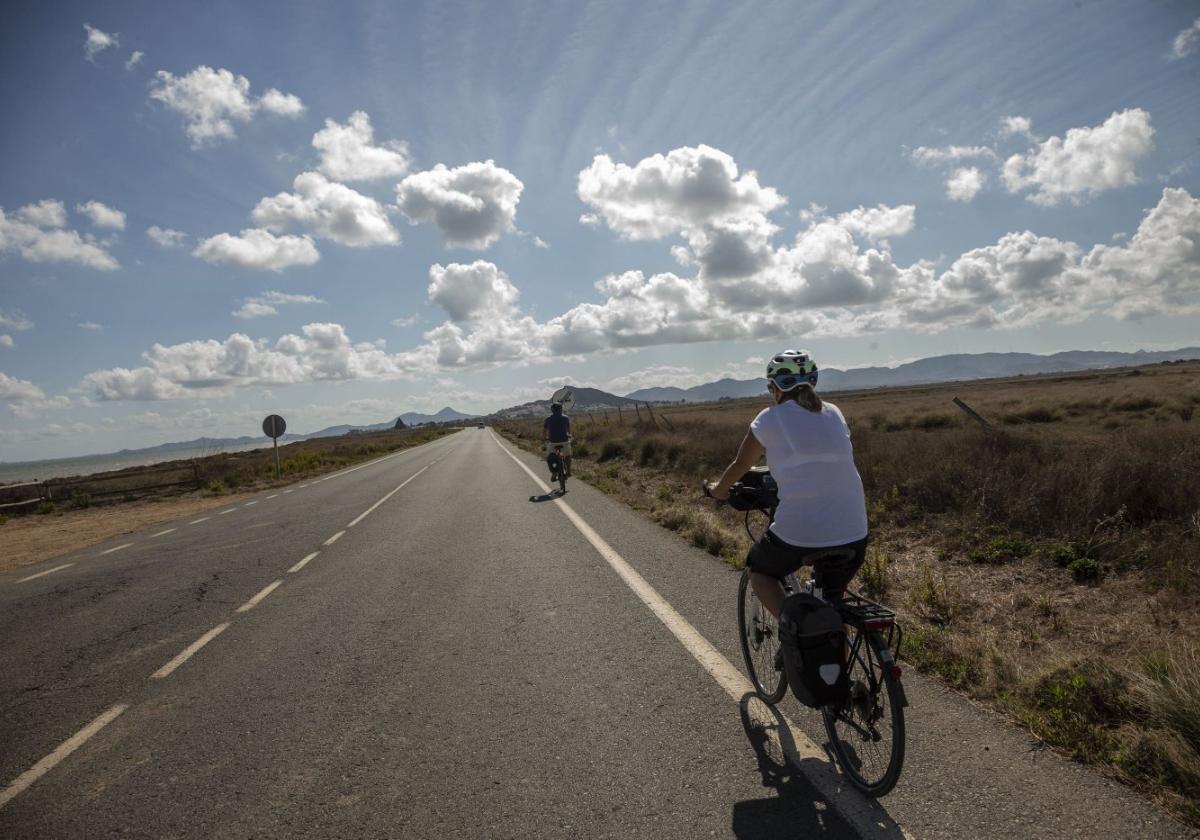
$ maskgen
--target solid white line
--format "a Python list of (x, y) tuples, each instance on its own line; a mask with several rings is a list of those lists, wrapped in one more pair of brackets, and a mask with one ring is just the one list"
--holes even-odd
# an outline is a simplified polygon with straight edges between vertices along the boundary
[(235, 508), (231, 508), (223, 511), (220, 511), (218, 515), (225, 515), (233, 512), (237, 509)]
[(0, 793), (0, 809), (62, 761), (89, 739), (129, 708), (129, 704), (118, 704), (107, 710), (82, 729), (58, 746), (55, 750), (19, 776)]
[(214, 638), (230, 626), (230, 622), (224, 622), (211, 629), (182, 651), (175, 657), (151, 675), (151, 679), (162, 679), (168, 676)]
[(126, 543), (100, 552), (99, 556), (107, 555), (131, 546), (134, 544), (132, 543)]
[(72, 563), (63, 564), (58, 566), (20, 579), (15, 582), (21, 583), (36, 579), (56, 572), (70, 567), (76, 564)]
[(281, 494), (276, 493), (276, 494), (269, 495), (269, 496), (265, 498), (268, 500), (273, 499), (279, 496)]
[(198, 524), (209, 520), (212, 517), (206, 516), (192, 521), (187, 524), (191, 525)]
[(243, 505), (243, 507), (247, 507), (252, 506), (258, 503), (258, 500), (255, 500), (247, 502)]
[(164, 530), (152, 535), (152, 539), (153, 538), (159, 537), (173, 532), (177, 530), (177, 528), (171, 528)]
[(433, 464), (429, 464), (411, 476), (391, 491), (358, 516), (347, 525), (347, 528), (352, 528), (368, 515), (389, 499), (393, 495), (428, 469)]
[(335, 542), (342, 536), (345, 534), (345, 529), (336, 533), (326, 540), (323, 544), (323, 546), (327, 546), (331, 545)]
[[(645, 604), (732, 699), (739, 702), (755, 691), (749, 681), (679, 613), (625, 560), (562, 499), (554, 501), (575, 527), (638, 597)], [(848, 786), (825, 752), (791, 721), (783, 716), (795, 742), (795, 755), (788, 755), (797, 768), (801, 769), (822, 795), (865, 837), (913, 837), (892, 820), (878, 805)], [(496, 438), (493, 433), (493, 438), (505, 453), (522, 468), (545, 494), (551, 490), (533, 471)]]
[(244, 604), (237, 608), (236, 612), (241, 613), (249, 611), (264, 599), (283, 583), (282, 578), (268, 585)]
[(299, 571), (309, 562), (319, 555), (320, 551), (314, 551), (305, 557), (290, 568), (288, 569), (288, 573), (295, 573)]

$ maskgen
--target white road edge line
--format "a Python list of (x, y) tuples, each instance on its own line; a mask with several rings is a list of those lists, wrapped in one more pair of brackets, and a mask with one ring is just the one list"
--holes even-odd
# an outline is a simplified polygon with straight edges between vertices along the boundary
[(182, 651), (175, 657), (151, 675), (151, 679), (164, 679), (196, 653), (210, 641), (230, 626), (231, 622), (224, 622), (211, 629)]
[(206, 516), (192, 521), (187, 524), (193, 525), (208, 521), (212, 517)]
[(98, 556), (104, 556), (129, 547), (133, 545), (133, 543), (127, 543), (102, 551)]
[[(679, 613), (626, 561), (562, 499), (554, 501), (575, 527), (621, 578), (733, 700), (740, 703), (747, 694), (755, 692), (749, 681)], [(788, 756), (823, 796), (864, 838), (913, 838), (876, 804), (847, 785), (825, 751), (810, 739), (805, 732), (785, 716), (781, 715), (794, 740), (796, 754)], [(493, 438), (503, 451), (528, 474), (543, 493), (551, 493), (550, 488), (492, 433)]]
[(172, 528), (166, 529), (155, 534), (151, 538), (159, 537), (173, 532), (178, 529), (174, 527)]
[(415, 473), (383, 497), (349, 523), (346, 528), (352, 528), (368, 515), (389, 499), (393, 495), (428, 469), (434, 464), (430, 464)]
[(61, 744), (52, 752), (19, 776), (0, 793), (0, 809), (66, 758), (80, 746), (129, 708), (129, 704), (119, 704), (110, 708)]
[(248, 611), (253, 608), (263, 600), (282, 584), (284, 580), (280, 579), (268, 585), (244, 604), (237, 608), (236, 613), (243, 613)]
[(323, 543), (323, 546), (327, 546), (331, 545), (339, 539), (345, 534), (345, 530), (342, 530), (334, 534)]
[(320, 551), (314, 551), (288, 569), (288, 573), (295, 573), (301, 570), (306, 564), (319, 555)]
[(27, 576), (16, 581), (16, 583), (21, 583), (36, 579), (56, 572), (70, 567), (76, 564), (72, 563), (66, 563), (44, 571)]

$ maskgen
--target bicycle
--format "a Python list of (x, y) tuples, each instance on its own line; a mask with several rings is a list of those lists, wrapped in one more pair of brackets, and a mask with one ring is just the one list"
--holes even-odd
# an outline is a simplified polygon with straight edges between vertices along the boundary
[[(836, 761), (851, 783), (864, 793), (877, 798), (890, 792), (898, 781), (905, 755), (904, 709), (908, 704), (901, 681), (902, 671), (896, 660), (903, 641), (903, 630), (890, 609), (848, 590), (841, 602), (834, 604), (841, 616), (847, 633), (846, 660), (850, 691), (843, 703), (820, 707), (825, 728)], [(777, 620), (761, 603), (752, 589), (749, 568), (740, 577), (738, 595), (739, 640), (743, 658), (757, 696), (772, 707), (782, 699), (788, 687)], [(745, 528), (753, 543), (760, 537), (751, 527), (751, 515), (758, 513), (772, 521), (779, 501), (769, 471), (758, 467), (731, 488), (730, 505), (745, 512)], [(783, 583), (787, 595), (804, 592), (823, 597), (815, 568), (814, 577), (802, 585), (794, 572)], [(703, 486), (706, 497), (710, 495), (707, 480)]]
[(551, 453), (547, 456), (547, 462), (550, 468), (552, 482), (556, 481), (559, 483), (560, 493), (565, 493), (566, 489), (566, 483), (569, 471), (565, 457), (562, 451), (562, 444), (553, 444)]

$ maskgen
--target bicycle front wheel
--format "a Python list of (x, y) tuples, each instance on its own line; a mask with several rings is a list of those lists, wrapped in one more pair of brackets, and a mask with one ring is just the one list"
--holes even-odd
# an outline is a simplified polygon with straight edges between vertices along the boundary
[(847, 625), (849, 658), (848, 672), (851, 688), (849, 697), (842, 705), (822, 708), (825, 726), (832, 749), (842, 770), (853, 784), (869, 796), (881, 797), (894, 789), (904, 762), (905, 742), (902, 690), (884, 660), (885, 642), (878, 633), (858, 631)]
[(565, 493), (567, 478), (565, 463), (560, 460), (558, 471), (558, 479), (561, 493)]
[(738, 604), (739, 638), (746, 669), (757, 694), (764, 701), (772, 705), (781, 700), (787, 690), (787, 682), (782, 663), (782, 650), (780, 646), (777, 621), (757, 598), (750, 581), (750, 572), (747, 568), (742, 574), (739, 585)]

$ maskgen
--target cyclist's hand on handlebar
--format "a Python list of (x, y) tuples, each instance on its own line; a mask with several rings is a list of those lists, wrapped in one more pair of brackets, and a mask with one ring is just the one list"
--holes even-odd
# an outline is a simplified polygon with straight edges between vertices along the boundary
[(728, 488), (721, 488), (719, 480), (711, 482), (706, 482), (706, 490), (708, 495), (719, 501), (727, 501), (730, 495)]

